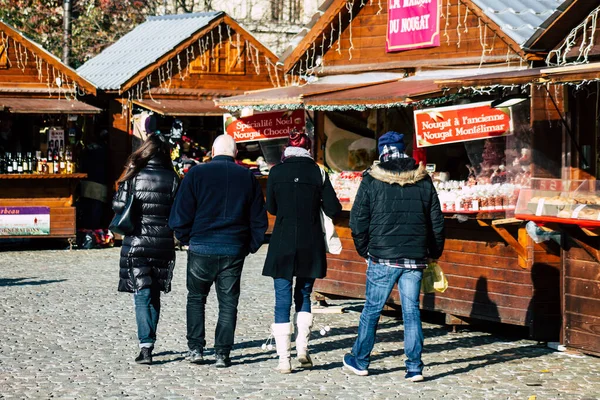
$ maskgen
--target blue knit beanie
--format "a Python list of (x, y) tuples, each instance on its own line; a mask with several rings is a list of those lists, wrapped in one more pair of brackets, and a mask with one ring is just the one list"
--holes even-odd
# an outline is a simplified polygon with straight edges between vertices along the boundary
[(387, 145), (388, 148), (395, 147), (399, 153), (404, 153), (406, 147), (404, 143), (404, 135), (394, 131), (389, 131), (383, 135), (379, 138), (378, 145), (379, 154), (384, 153), (384, 149)]

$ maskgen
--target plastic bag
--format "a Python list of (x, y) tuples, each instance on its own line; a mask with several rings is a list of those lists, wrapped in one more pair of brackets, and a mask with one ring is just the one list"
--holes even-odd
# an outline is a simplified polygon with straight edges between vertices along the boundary
[(423, 275), (421, 285), (421, 291), (424, 293), (431, 293), (438, 292), (443, 293), (448, 287), (448, 282), (439, 264), (435, 263), (429, 263), (423, 272)]

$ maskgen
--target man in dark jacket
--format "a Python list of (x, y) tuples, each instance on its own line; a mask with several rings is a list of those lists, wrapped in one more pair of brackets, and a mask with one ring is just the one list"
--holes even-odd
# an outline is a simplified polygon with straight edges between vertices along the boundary
[(205, 344), (205, 303), (211, 287), (215, 282), (219, 306), (219, 315), (215, 335), (216, 366), (222, 368), (230, 365), (229, 353), (233, 345), (240, 291), (240, 280), (245, 257), (250, 253), (255, 253), (262, 245), (267, 227), (267, 218), (262, 191), (257, 180), (249, 170), (235, 163), (236, 145), (234, 139), (227, 135), (221, 135), (216, 138), (212, 149), (213, 161), (193, 167), (183, 180), (170, 215), (169, 224), (182, 244), (189, 244), (187, 272), (187, 337), (189, 350), (187, 358), (192, 363), (202, 363)]
[(436, 191), (423, 165), (416, 165), (416, 161), (404, 154), (405, 147), (402, 134), (387, 132), (379, 140), (380, 163), (365, 172), (351, 211), (350, 226), (357, 251), (368, 262), (366, 290), (366, 301), (360, 319), (357, 339), (350, 353), (344, 356), (343, 364), (356, 375), (367, 375), (371, 352), (374, 346), (377, 324), (382, 310), (396, 282), (400, 293), (404, 325), (406, 364), (406, 379), (415, 382), (423, 380), (421, 355), (423, 344), (423, 338), (419, 307), (419, 295), (423, 271), (428, 262), (441, 256), (444, 245), (444, 221)]

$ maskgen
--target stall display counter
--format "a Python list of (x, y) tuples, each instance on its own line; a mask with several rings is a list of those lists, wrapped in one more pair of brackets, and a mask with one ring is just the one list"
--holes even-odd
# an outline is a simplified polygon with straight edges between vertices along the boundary
[[(477, 320), (504, 323), (529, 327), (530, 337), (540, 340), (558, 341), (560, 333), (560, 247), (534, 243), (528, 235), (523, 222), (512, 218), (505, 219), (505, 212), (476, 215), (465, 215), (461, 219), (454, 213), (446, 214), (446, 243), (445, 250), (439, 262), (448, 278), (449, 288), (443, 293), (421, 295), (421, 309), (445, 313), (447, 324), (462, 324)], [(315, 289), (319, 299), (342, 297), (364, 298), (367, 263), (356, 253), (349, 226), (350, 212), (344, 211), (336, 221), (336, 230), (342, 241), (343, 249), (340, 255), (327, 254), (328, 267), (327, 278), (315, 281)], [(400, 305), (398, 293), (395, 289), (389, 300), (390, 304)]]
[(583, 180), (563, 180), (533, 179), (531, 188), (523, 189), (520, 193), (514, 217), (524, 220), (531, 221), (542, 224), (553, 223), (574, 225), (591, 228), (600, 227), (600, 192), (596, 191), (595, 181)]
[(5, 227), (3, 233), (0, 238), (39, 238), (44, 237), (73, 239), (76, 235), (76, 210), (73, 206), (75, 190), (80, 180), (85, 179), (88, 175), (81, 173), (72, 174), (6, 174), (0, 175), (0, 209), (5, 209), (7, 214), (12, 210), (18, 209), (18, 212), (34, 208), (43, 212), (49, 213), (49, 230), (34, 236), (30, 234), (20, 235), (17, 230)]
[(533, 182), (532, 188), (521, 191), (515, 216), (520, 219), (534, 222), (546, 230), (552, 230), (561, 233), (562, 241), (561, 298), (562, 316), (561, 342), (568, 347), (595, 355), (600, 355), (600, 194), (596, 189), (596, 180), (557, 180), (541, 179)]
[(565, 225), (558, 226), (563, 235), (563, 271), (561, 279), (563, 284), (562, 297), (563, 312), (562, 343), (568, 347), (593, 355), (600, 356), (600, 229), (596, 228), (591, 229), (575, 225)]

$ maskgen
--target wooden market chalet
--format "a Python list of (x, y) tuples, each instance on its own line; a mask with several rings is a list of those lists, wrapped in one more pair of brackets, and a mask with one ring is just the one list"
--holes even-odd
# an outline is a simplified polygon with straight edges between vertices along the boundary
[(209, 144), (217, 133), (222, 130), (222, 109), (215, 106), (213, 99), (238, 94), (245, 91), (276, 87), (284, 84), (283, 75), (276, 65), (277, 57), (228, 15), (223, 12), (207, 12), (201, 13), (150, 17), (119, 40), (79, 68), (77, 73), (96, 84), (102, 92), (98, 99), (100, 105), (108, 110), (110, 125), (111, 176), (113, 180), (119, 176), (126, 158), (132, 150), (131, 131), (134, 110), (145, 110), (168, 119), (183, 118), (191, 130), (205, 128), (196, 132), (197, 139)]
[[(527, 189), (504, 196), (500, 207), (496, 196), (475, 197), (477, 208), (453, 202), (446, 212), (446, 249), (439, 263), (452, 283), (446, 292), (422, 295), (422, 309), (446, 313), (446, 322), (453, 325), (479, 321), (498, 322), (528, 327), (531, 338), (560, 342), (593, 354), (600, 353), (599, 341), (600, 305), (597, 300), (600, 268), (596, 224), (571, 217), (554, 226), (539, 218), (537, 228), (554, 238), (536, 243), (527, 231), (526, 222), (534, 219), (526, 207), (543, 196), (560, 198), (560, 192), (544, 191), (558, 182), (595, 187), (597, 173), (598, 119), (597, 102), (582, 101), (582, 91), (596, 100), (598, 84), (581, 85), (598, 79), (598, 67), (586, 66), (548, 68), (546, 61), (553, 57), (562, 63), (583, 57), (593, 60), (599, 49), (592, 39), (599, 6), (583, 1), (549, 1), (526, 5), (518, 1), (495, 2), (480, 0), (439, 3), (439, 45), (386, 53), (393, 41), (388, 32), (388, 2), (331, 0), (325, 3), (307, 31), (301, 34), (281, 60), (290, 80), (304, 84), (216, 100), (219, 105), (231, 110), (243, 107), (264, 110), (280, 108), (304, 108), (315, 122), (316, 159), (326, 165), (341, 165), (333, 148), (344, 140), (351, 141), (349, 131), (367, 130), (373, 139), (391, 129), (406, 134), (408, 150), (416, 159), (443, 169), (472, 163), (463, 153), (479, 144), (479, 157), (501, 159), (507, 165), (496, 165), (489, 179), (518, 176)], [(442, 111), (444, 106), (468, 107), (473, 103), (503, 101), (512, 97), (527, 100), (511, 107), (515, 132), (502, 143), (502, 139), (471, 142), (462, 149), (455, 144), (426, 147), (418, 146), (413, 119), (420, 110)], [(315, 283), (315, 290), (324, 297), (365, 297), (365, 262), (354, 250), (346, 212), (336, 226), (345, 248), (340, 255), (328, 254), (328, 277)], [(567, 92), (564, 85), (552, 85), (559, 76), (578, 77), (572, 87), (579, 89), (579, 97)], [(582, 168), (579, 154), (584, 154), (595, 165)], [(594, 189), (587, 189), (581, 198), (596, 199)], [(573, 141), (569, 135), (569, 124), (577, 124)], [(392, 293), (391, 304), (399, 304), (398, 293)], [(578, 194), (565, 192), (561, 192), (574, 202)], [(445, 194), (453, 193), (442, 185), (437, 189)], [(568, 107), (574, 98), (578, 107)], [(587, 209), (598, 217), (598, 209)]]
[[(38, 153), (47, 154), (52, 134), (55, 142), (63, 148), (73, 145), (83, 130), (90, 129), (95, 117), (102, 110), (87, 103), (97, 94), (95, 85), (83, 78), (53, 55), (6, 23), (0, 21), (0, 152), (3, 158), (3, 170), (0, 174), (0, 208), (14, 215), (21, 213), (34, 213), (35, 223), (25, 226), (5, 226), (6, 231), (0, 231), (0, 238), (38, 237), (71, 238), (75, 237), (75, 191), (78, 183), (87, 176), (75, 170), (61, 169), (56, 173), (42, 169), (42, 165), (32, 161)], [(32, 165), (40, 168), (38, 173), (12, 174), (6, 163), (20, 159), (19, 169), (31, 172)]]

